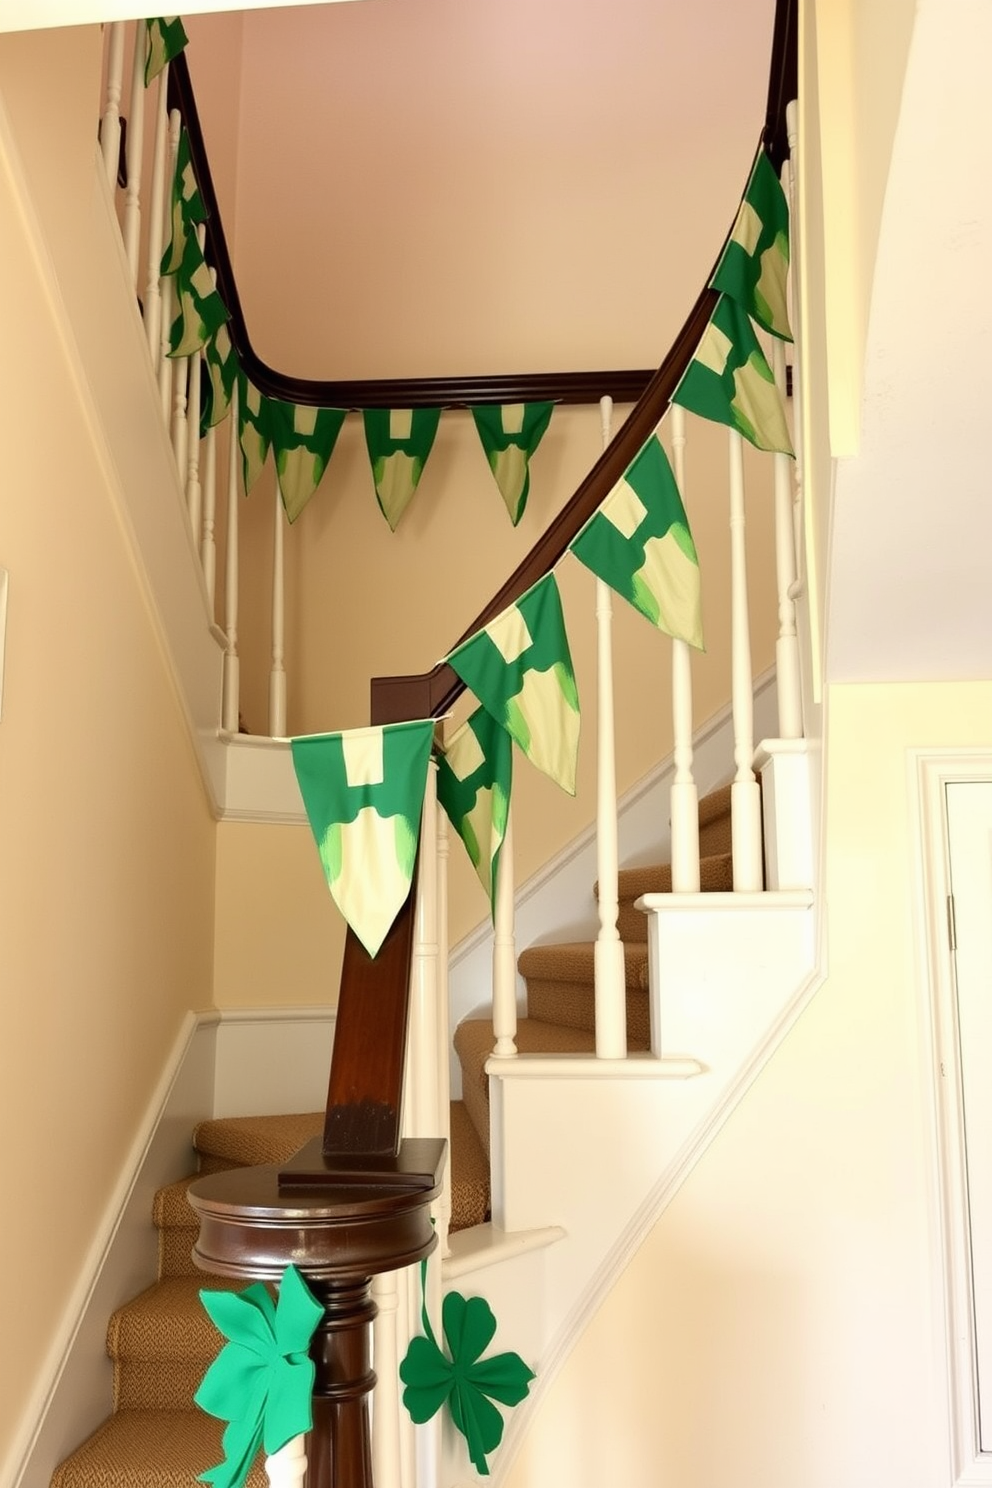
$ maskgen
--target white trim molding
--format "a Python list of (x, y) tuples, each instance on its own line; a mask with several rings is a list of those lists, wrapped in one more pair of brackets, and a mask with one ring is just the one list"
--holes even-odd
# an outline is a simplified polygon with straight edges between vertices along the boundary
[(929, 1059), (925, 1077), (933, 1090), (935, 1183), (939, 1225), (934, 1296), (942, 1298), (942, 1344), (946, 1369), (950, 1455), (948, 1488), (992, 1488), (992, 1454), (980, 1449), (980, 1430), (972, 1244), (968, 1196), (968, 1169), (954, 961), (948, 930), (950, 864), (945, 791), (949, 784), (992, 779), (992, 750), (910, 750), (910, 787), (917, 817), (920, 870), (918, 888), (920, 903), (918, 952), (928, 1038), (924, 1042)]

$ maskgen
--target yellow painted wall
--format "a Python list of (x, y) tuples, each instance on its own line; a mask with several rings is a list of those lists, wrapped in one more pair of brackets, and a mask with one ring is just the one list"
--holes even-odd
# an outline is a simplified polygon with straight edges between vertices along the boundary
[[(507, 1480), (510, 1488), (534, 1488), (551, 1480), (595, 1488), (608, 1479), (636, 1488), (712, 1488), (730, 1482), (763, 1488), (829, 1488), (866, 1483), (928, 1488), (940, 1481), (945, 1432), (935, 1257), (933, 1099), (926, 996), (917, 951), (919, 853), (908, 752), (912, 748), (987, 745), (992, 733), (992, 685), (833, 686), (827, 696), (826, 922), (828, 979), (658, 1222), (556, 1378)], [(595, 1419), (595, 1433), (577, 1424)]]
[[(86, 405), (11, 174), (11, 158), (0, 134), (0, 324), (0, 437), (5, 455), (0, 497), (0, 563), (10, 574), (0, 761), (0, 1125), (5, 1133), (5, 1222), (0, 1248), (0, 1308), (4, 1321), (0, 1400), (0, 1463), (18, 1429), (92, 1242), (187, 1008), (210, 1005), (212, 972), (214, 829), (182, 715), (127, 540), (109, 463), (87, 416)], [(30, 125), (51, 135), (51, 155), (71, 209), (77, 165), (92, 181), (92, 75), (87, 89), (77, 78), (81, 57), (99, 66), (99, 34), (96, 28), (80, 42), (53, 34), (43, 58), (51, 74), (23, 72), (40, 59), (23, 36), (0, 40), (0, 92), (22, 126), (31, 120), (31, 77), (53, 80), (63, 112)]]

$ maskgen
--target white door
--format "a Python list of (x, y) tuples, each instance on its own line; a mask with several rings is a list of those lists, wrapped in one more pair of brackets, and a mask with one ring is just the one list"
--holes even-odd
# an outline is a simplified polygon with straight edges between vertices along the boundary
[(956, 1001), (963, 1103), (974, 1307), (980, 1451), (992, 1454), (992, 782), (949, 782), (945, 786), (954, 931)]

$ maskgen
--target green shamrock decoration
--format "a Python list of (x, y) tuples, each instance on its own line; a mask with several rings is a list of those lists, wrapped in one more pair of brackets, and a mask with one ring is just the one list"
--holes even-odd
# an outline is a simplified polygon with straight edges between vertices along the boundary
[(506, 1352), (485, 1360), (480, 1357), (495, 1335), (497, 1323), (488, 1303), (481, 1297), (466, 1298), (452, 1291), (443, 1299), (442, 1322), (450, 1359), (438, 1345), (424, 1305), (422, 1317), (425, 1335), (413, 1339), (398, 1372), (404, 1384), (403, 1403), (416, 1425), (426, 1422), (447, 1402), (455, 1428), (466, 1438), (470, 1458), (479, 1475), (488, 1475), (486, 1456), (497, 1448), (503, 1436), (503, 1418), (488, 1396), (511, 1408), (525, 1398), (534, 1374), (516, 1352)]
[(206, 1412), (228, 1422), (222, 1439), (225, 1460), (200, 1475), (200, 1480), (221, 1488), (242, 1488), (260, 1446), (270, 1455), (312, 1426), (312, 1396), (315, 1367), (308, 1355), (309, 1343), (324, 1312), (295, 1267), (289, 1265), (281, 1280), (277, 1303), (260, 1282), (240, 1293), (201, 1290), (200, 1299), (219, 1331), (229, 1340), (208, 1370), (193, 1400)]

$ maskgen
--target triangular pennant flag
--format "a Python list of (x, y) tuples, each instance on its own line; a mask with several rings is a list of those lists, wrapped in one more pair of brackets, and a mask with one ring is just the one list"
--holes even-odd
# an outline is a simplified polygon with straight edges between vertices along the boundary
[(778, 389), (747, 314), (724, 293), (720, 298), (690, 364), (673, 395), (673, 401), (706, 419), (723, 423), (738, 431), (759, 449), (794, 454)]
[(204, 347), (205, 368), (207, 376), (201, 380), (201, 434), (220, 423), (228, 414), (239, 369), (239, 362), (226, 324), (220, 327)]
[(203, 347), (230, 317), (215, 286), (195, 233), (189, 232), (186, 238), (181, 262), (176, 271), (174, 281), (178, 310), (170, 329), (169, 355), (173, 357), (189, 356)]
[(473, 406), (471, 412), (489, 463), (513, 524), (517, 525), (524, 511), (529, 491), (529, 462), (549, 424), (554, 406), (550, 401), (541, 403)]
[(184, 129), (180, 133), (172, 192), (171, 219), (171, 239), (161, 262), (161, 274), (166, 275), (176, 273), (182, 262), (190, 226), (206, 221), (208, 215), (193, 171), (188, 132)]
[(789, 210), (781, 183), (763, 148), (758, 154), (729, 240), (711, 281), (712, 287), (728, 295), (744, 308), (751, 317), (772, 334), (789, 341), (793, 340), (788, 319), (786, 287), (789, 264)]
[(303, 800), (331, 893), (344, 917), (371, 956), (375, 957), (409, 893), (415, 864), (434, 722), (425, 720), (291, 740), (292, 757)]
[(146, 23), (145, 82), (146, 88), (169, 62), (185, 48), (188, 40), (180, 18), (174, 16), (148, 19)]
[(271, 445), (271, 431), (269, 425), (269, 402), (247, 378), (243, 371), (238, 368), (238, 414), (239, 440), (242, 452), (244, 489), (247, 496), (263, 468)]
[(410, 409), (402, 410), (370, 409), (363, 412), (366, 441), (379, 505), (391, 528), (395, 530), (416, 489), (434, 441), (440, 416), (440, 409)]
[(661, 630), (702, 650), (699, 566), (684, 507), (666, 454), (656, 433), (652, 435), (570, 547), (575, 556)]
[(437, 789), (438, 799), (455, 830), (462, 839), (481, 882), (489, 897), (494, 914), (500, 852), (505, 835), (509, 809), (512, 771), (512, 752), (510, 735), (480, 706), (452, 736), (438, 762)]
[(499, 725), (506, 729), (532, 763), (574, 796), (579, 729), (579, 702), (557, 584), (553, 573), (548, 574), (487, 626), (456, 649), (447, 660)]
[(345, 418), (345, 411), (293, 404), (271, 398), (266, 400), (268, 424), (283, 505), (290, 523), (294, 522), (320, 483)]

